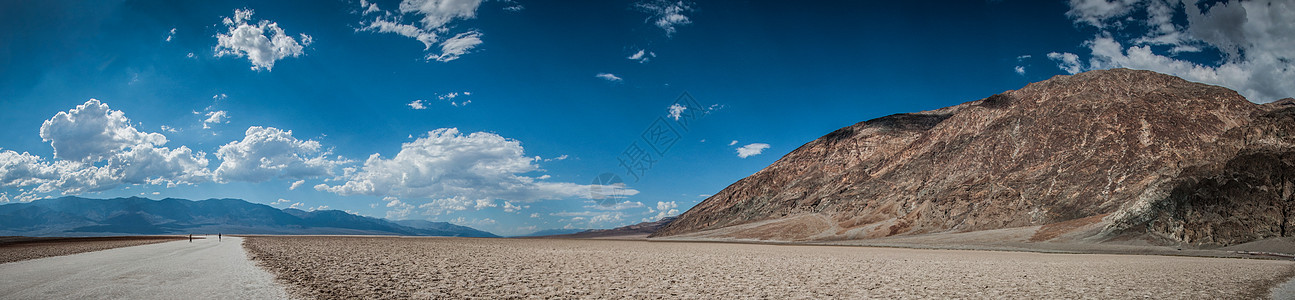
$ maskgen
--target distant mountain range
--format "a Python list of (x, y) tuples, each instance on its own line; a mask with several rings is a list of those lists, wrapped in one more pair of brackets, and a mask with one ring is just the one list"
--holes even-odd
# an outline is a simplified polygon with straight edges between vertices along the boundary
[(570, 238), (645, 238), (649, 235), (654, 233), (674, 221), (678, 217), (666, 217), (657, 221), (647, 222), (609, 229), (591, 229), (587, 230), (573, 229), (556, 229), (544, 230), (520, 237)]
[(443, 222), (413, 221), (397, 221), (361, 216), (335, 210), (306, 211), (295, 209), (278, 209), (237, 199), (212, 199), (197, 201), (170, 198), (161, 200), (141, 198), (90, 199), (77, 197), (63, 197), (29, 202), (0, 205), (0, 235), (43, 236), (87, 236), (181, 234), (339, 234), (485, 237), (499, 237), (491, 233)]

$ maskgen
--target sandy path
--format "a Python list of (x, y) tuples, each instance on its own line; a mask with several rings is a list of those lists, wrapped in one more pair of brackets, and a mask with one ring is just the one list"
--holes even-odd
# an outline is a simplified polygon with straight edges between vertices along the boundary
[(235, 237), (224, 237), (222, 242), (214, 238), (171, 242), (44, 258), (4, 264), (0, 264), (0, 299), (278, 299), (287, 298), (283, 288), (275, 284), (272, 276), (248, 260), (242, 246), (242, 239)]
[(362, 237), (274, 237), (249, 237), (248, 251), (289, 284), (290, 293), (308, 298), (450, 298), (542, 298), (619, 299), (623, 298), (672, 299), (790, 299), (813, 298), (842, 299), (884, 298), (889, 299), (969, 298), (976, 299), (1144, 299), (1250, 299), (1266, 297), (1269, 288), (1295, 269), (1292, 261), (1136, 255), (1072, 254), (853, 247), (591, 240)]

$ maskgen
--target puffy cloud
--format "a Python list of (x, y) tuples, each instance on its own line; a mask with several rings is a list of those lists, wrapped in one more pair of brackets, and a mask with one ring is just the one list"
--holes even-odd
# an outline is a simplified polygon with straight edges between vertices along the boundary
[(1025, 68), (1022, 66), (1016, 66), (1014, 69), (1015, 72), (1019, 75), (1024, 75), (1026, 72)]
[(287, 35), (283, 29), (275, 22), (263, 20), (255, 24), (249, 24), (254, 10), (234, 10), (234, 16), (224, 18), (222, 23), (228, 27), (226, 32), (217, 34), (216, 58), (227, 55), (239, 57), (246, 57), (251, 61), (253, 70), (263, 69), (270, 71), (276, 62), (287, 57), (296, 57), (302, 54), (305, 46), (309, 46), (314, 40), (310, 35), (300, 34), (297, 38)]
[[(436, 199), (419, 207), (428, 209), (428, 214), (436, 214), (450, 211), (489, 207), (481, 204), (494, 199), (523, 202), (574, 197), (589, 198), (592, 185), (544, 181), (543, 177), (530, 177), (522, 174), (539, 170), (535, 157), (526, 156), (520, 142), (491, 133), (479, 132), (464, 135), (454, 128), (443, 128), (428, 132), (427, 136), (403, 144), (399, 153), (388, 159), (376, 153), (370, 156), (359, 171), (345, 176), (346, 182), (339, 185), (319, 184), (315, 189), (345, 195), (368, 195)], [(620, 187), (596, 186), (617, 189), (628, 195), (637, 194), (636, 190)]]
[[(1099, 28), (1108, 26), (1105, 20), (1125, 15), (1132, 11), (1135, 4), (1140, 0), (1069, 0), (1070, 10), (1065, 14), (1077, 22), (1082, 22)], [(1120, 24), (1113, 24), (1117, 26)]]
[(84, 162), (101, 160), (128, 148), (151, 147), (164, 144), (168, 141), (163, 134), (142, 132), (133, 127), (125, 116), (124, 112), (111, 110), (108, 105), (92, 98), (85, 103), (65, 112), (59, 112), (41, 125), (40, 134), (43, 141), (50, 142), (54, 149), (54, 157), (66, 160), (80, 161)]
[(656, 56), (654, 52), (644, 50), (640, 50), (635, 53), (626, 58), (626, 59), (637, 61), (640, 63), (644, 63), (649, 62), (651, 58), (655, 58)]
[(655, 211), (659, 213), (653, 217), (643, 219), (643, 221), (648, 222), (656, 221), (666, 217), (671, 217), (679, 214), (678, 205), (674, 200), (669, 202), (658, 202)]
[(530, 207), (529, 205), (515, 205), (508, 201), (504, 201), (504, 206), (503, 208), (505, 212), (518, 212), (523, 209), (526, 209)]
[(621, 82), (624, 80), (623, 79), (613, 74), (609, 73), (600, 73), (595, 75), (595, 77), (606, 80), (612, 82)]
[(428, 108), (424, 105), (424, 100), (418, 99), (420, 100), (415, 100), (407, 104), (410, 107), (415, 110), (420, 110)]
[(1057, 63), (1059, 68), (1070, 74), (1075, 74), (1082, 71), (1082, 65), (1077, 55), (1070, 53), (1061, 53), (1053, 52), (1047, 54), (1047, 57)]
[(228, 123), (228, 112), (221, 110), (217, 111), (210, 111), (205, 114), (207, 118), (203, 120), (203, 129), (210, 129), (210, 125), (213, 124)]
[[(1076, 23), (1090, 25), (1099, 29), (1098, 33), (1084, 44), (1092, 54), (1086, 66), (1076, 57), (1072, 62), (1049, 57), (1059, 61), (1059, 66), (1071, 73), (1086, 70), (1124, 67), (1156, 71), (1181, 77), (1188, 80), (1227, 87), (1236, 90), (1254, 102), (1266, 102), (1295, 95), (1295, 37), (1295, 24), (1289, 21), (1295, 18), (1295, 2), (1265, 0), (1201, 4), (1196, 1), (1130, 0), (1111, 1), (1093, 0), (1072, 0), (1069, 15)], [(1178, 57), (1181, 53), (1202, 51), (1207, 49), (1216, 50), (1223, 56), (1222, 60), (1201, 63)], [(1183, 14), (1187, 18), (1174, 18)]]
[[(480, 31), (472, 30), (456, 33), (451, 37), (442, 41), (442, 34), (449, 33), (452, 29), (451, 22), (476, 18), (476, 10), (480, 7), (482, 0), (404, 0), (399, 5), (398, 9), (393, 11), (383, 11), (374, 4), (366, 1), (361, 1), (362, 15), (380, 13), (371, 20), (362, 21), (357, 31), (365, 31), (383, 33), (393, 33), (414, 39), (424, 44), (424, 50), (430, 50), (434, 44), (440, 42), (440, 51), (436, 53), (429, 53), (425, 58), (430, 61), (448, 62), (457, 59), (482, 43)], [(406, 16), (414, 20), (407, 21)]]
[(110, 109), (108, 105), (95, 99), (90, 100), (66, 112), (60, 112), (42, 124), (40, 134), (43, 140), (51, 143), (57, 160), (49, 161), (34, 155), (7, 150), (0, 151), (0, 186), (13, 187), (34, 187), (23, 194), (60, 192), (64, 194), (78, 194), (84, 192), (106, 190), (126, 184), (178, 185), (206, 181), (211, 177), (205, 153), (195, 152), (184, 146), (174, 149), (159, 147), (167, 142), (166, 136), (156, 133), (148, 133), (137, 130), (123, 112)]
[(668, 38), (676, 32), (676, 27), (691, 24), (691, 20), (685, 14), (693, 11), (691, 4), (684, 1), (658, 0), (649, 0), (636, 3), (635, 7), (649, 15), (646, 21), (664, 30)]
[(738, 157), (745, 158), (761, 154), (766, 149), (770, 147), (770, 145), (765, 143), (753, 143), (737, 148)]
[(386, 218), (398, 220), (407, 218), (413, 211), (414, 207), (412, 205), (405, 203), (394, 197), (386, 197), (382, 200), (389, 202), (385, 206), (392, 209), (386, 213)]
[(297, 180), (290, 185), (289, 190), (294, 190), (298, 188), (303, 185), (304, 185), (305, 181), (306, 180)]
[(260, 182), (276, 178), (291, 179), (300, 179), (331, 175), (335, 167), (348, 161), (337, 159), (330, 159), (326, 157), (330, 152), (322, 148), (319, 142), (311, 140), (300, 140), (293, 137), (290, 130), (286, 131), (271, 127), (252, 126), (245, 131), (245, 137), (240, 141), (233, 141), (220, 147), (215, 155), (223, 161), (214, 173), (220, 181), (237, 181)]
[(668, 107), (668, 117), (672, 118), (675, 120), (679, 120), (683, 112), (688, 108), (677, 103), (676, 103)]

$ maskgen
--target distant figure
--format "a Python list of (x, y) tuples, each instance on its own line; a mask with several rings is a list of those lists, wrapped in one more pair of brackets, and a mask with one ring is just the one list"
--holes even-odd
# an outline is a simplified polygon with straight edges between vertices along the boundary
[(219, 242), (223, 240), (222, 234), (218, 233), (218, 242)]
[(193, 238), (191, 233), (190, 235), (189, 233), (189, 242), (191, 243)]

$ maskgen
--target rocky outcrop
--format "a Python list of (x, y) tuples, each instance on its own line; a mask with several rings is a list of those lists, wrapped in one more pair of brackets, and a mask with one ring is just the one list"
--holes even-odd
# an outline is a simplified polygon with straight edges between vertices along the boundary
[[(802, 240), (862, 239), (901, 235), (972, 231), (1065, 223), (1064, 228), (1093, 228), (1086, 223), (1097, 223), (1101, 229), (1086, 233), (1084, 238), (1099, 239), (1132, 233), (1142, 233), (1176, 243), (1227, 245), (1270, 237), (1291, 236), (1291, 183), (1295, 178), (1295, 138), (1289, 134), (1295, 127), (1295, 100), (1288, 99), (1264, 105), (1253, 104), (1234, 91), (1148, 71), (1113, 69), (1057, 77), (983, 99), (932, 111), (892, 115), (842, 128), (804, 145), (764, 169), (733, 184), (688, 211), (653, 236), (667, 236), (699, 232), (759, 222), (764, 231), (776, 230), (782, 220), (803, 220), (799, 216), (810, 214), (827, 219), (825, 229), (777, 239)], [(785, 222), (803, 232), (803, 221)]]

